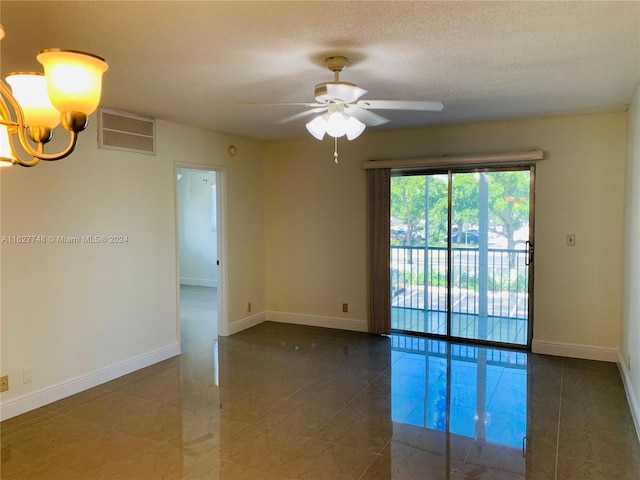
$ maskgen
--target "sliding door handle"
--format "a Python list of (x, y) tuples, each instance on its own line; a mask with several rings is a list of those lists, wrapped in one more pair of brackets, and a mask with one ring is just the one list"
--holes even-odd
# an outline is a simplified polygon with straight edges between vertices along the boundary
[(525, 265), (529, 265), (533, 262), (534, 254), (534, 247), (533, 243), (528, 240), (527, 240), (525, 244), (526, 246), (526, 250)]

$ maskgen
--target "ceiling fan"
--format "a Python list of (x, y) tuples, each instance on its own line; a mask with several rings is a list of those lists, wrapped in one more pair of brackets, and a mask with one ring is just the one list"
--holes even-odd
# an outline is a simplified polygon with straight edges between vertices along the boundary
[(340, 81), (339, 73), (350, 63), (345, 56), (331, 56), (325, 59), (327, 66), (334, 74), (334, 81), (320, 83), (316, 85), (314, 90), (315, 102), (305, 103), (280, 103), (275, 105), (297, 105), (309, 107), (309, 109), (286, 118), (278, 123), (283, 123), (318, 114), (315, 118), (306, 124), (307, 130), (317, 139), (322, 140), (326, 134), (337, 139), (346, 135), (348, 140), (356, 138), (363, 132), (366, 126), (378, 126), (389, 122), (389, 120), (371, 110), (411, 110), (435, 112), (442, 111), (444, 107), (441, 102), (427, 101), (366, 100), (359, 99), (368, 92), (352, 83)]

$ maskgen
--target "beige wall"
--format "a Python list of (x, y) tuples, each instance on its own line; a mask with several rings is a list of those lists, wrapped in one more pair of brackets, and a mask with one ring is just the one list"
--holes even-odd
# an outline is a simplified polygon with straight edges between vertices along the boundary
[[(266, 267), (267, 277), (267, 307), (270, 311), (310, 315), (319, 317), (348, 319), (360, 321), (362, 329), (366, 327), (366, 219), (365, 176), (360, 167), (361, 152), (351, 149), (352, 145), (339, 146), (342, 158), (337, 166), (333, 161), (333, 144), (312, 139), (268, 143), (265, 152)], [(349, 314), (342, 313), (342, 303), (349, 303)], [(343, 328), (351, 328), (346, 321)]]
[[(89, 129), (81, 135), (77, 150), (68, 158), (55, 163), (43, 162), (34, 168), (13, 167), (2, 172), (1, 235), (126, 235), (129, 241), (123, 244), (3, 244), (1, 254), (2, 281), (1, 373), (10, 376), (11, 390), (2, 394), (3, 405), (19, 397), (49, 390), (149, 353), (177, 348), (177, 280), (176, 267), (175, 162), (221, 166), (226, 169), (228, 197), (228, 225), (229, 317), (232, 322), (243, 318), (247, 299), (251, 299), (257, 309), (264, 310), (264, 270), (261, 144), (253, 141), (161, 121), (157, 121), (157, 155), (153, 156), (97, 149), (96, 119), (91, 117)], [(22, 368), (31, 368), (34, 382), (22, 385)], [(233, 143), (238, 147), (239, 155), (230, 159), (226, 148)]]
[(640, 434), (640, 297), (638, 293), (640, 289), (640, 253), (638, 249), (640, 234), (640, 85), (634, 96), (628, 111), (629, 122), (628, 133), (628, 144), (626, 211), (624, 287), (622, 331), (620, 343), (620, 364), (625, 365), (623, 372), (628, 380), (627, 385), (630, 401), (635, 418), (639, 436)]
[[(624, 169), (627, 121), (625, 113), (619, 113), (370, 133), (353, 142), (340, 141), (340, 164), (333, 164), (333, 145), (311, 139), (262, 143), (161, 121), (157, 123), (158, 156), (148, 156), (96, 149), (94, 118), (75, 154), (59, 163), (4, 170), (1, 180), (2, 234), (84, 235), (123, 234), (130, 239), (125, 245), (4, 244), (1, 251), (2, 295), (1, 353), (2, 373), (11, 375), (11, 390), (1, 396), (4, 403), (177, 343), (176, 296), (175, 162), (221, 166), (227, 174), (229, 317), (232, 324), (244, 325), (248, 300), (256, 312), (301, 314), (299, 321), (358, 329), (366, 324), (367, 292), (365, 175), (359, 162), (374, 158), (403, 158), (433, 155), (492, 152), (542, 148), (549, 157), (538, 165), (536, 199), (536, 278), (535, 341), (617, 350), (620, 337)], [(22, 368), (32, 368), (33, 384), (21, 384)], [(569, 249), (564, 243), (565, 233), (577, 234), (577, 246)], [(231, 142), (240, 149), (236, 158), (226, 155)], [(625, 340), (636, 323), (628, 322)], [(638, 345), (628, 344), (629, 351), (638, 353)], [(349, 303), (349, 313), (342, 313), (342, 303)]]
[[(242, 138), (176, 124), (167, 124), (167, 132), (163, 144), (167, 156), (180, 163), (217, 165), (226, 169), (226, 201), (227, 217), (229, 304), (229, 319), (231, 324), (244, 319), (248, 314), (246, 310), (247, 302), (252, 302), (252, 312), (259, 312), (265, 309), (264, 232), (262, 143)], [(226, 151), (231, 143), (239, 149), (237, 155), (231, 158)]]
[[(537, 119), (384, 132), (370, 131), (354, 142), (340, 141), (340, 164), (335, 166), (332, 160), (333, 144), (312, 139), (269, 142), (265, 148), (265, 171), (267, 308), (273, 311), (305, 314), (334, 325), (336, 318), (342, 318), (345, 328), (366, 320), (367, 298), (365, 175), (359, 165), (364, 159), (403, 158), (534, 149), (544, 149), (548, 158), (538, 164), (536, 175), (536, 242), (534, 340), (543, 346), (585, 346), (605, 349), (607, 356), (616, 355), (620, 332), (622, 222), (624, 178), (626, 113), (607, 114)], [(571, 248), (565, 246), (565, 233), (576, 233), (577, 245)], [(350, 312), (344, 315), (340, 309), (343, 302), (350, 302)]]

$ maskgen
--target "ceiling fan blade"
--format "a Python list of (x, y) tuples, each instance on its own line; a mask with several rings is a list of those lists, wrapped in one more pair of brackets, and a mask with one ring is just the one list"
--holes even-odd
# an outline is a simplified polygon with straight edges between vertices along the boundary
[(318, 113), (325, 111), (327, 107), (319, 107), (311, 109), (289, 116), (277, 122), (280, 124), (285, 123), (309, 116)]
[(333, 99), (338, 99), (345, 103), (354, 103), (362, 96), (367, 93), (367, 91), (359, 87), (345, 83), (327, 83), (326, 86), (328, 96)]
[(345, 113), (349, 114), (362, 122), (366, 125), (371, 127), (386, 124), (390, 120), (378, 114), (364, 109), (357, 106), (351, 106), (344, 109)]
[(358, 106), (368, 109), (380, 109), (403, 110), (433, 111), (438, 112), (443, 110), (444, 106), (441, 102), (425, 101), (405, 101), (383, 100), (366, 100), (358, 102)]
[(315, 107), (322, 107), (326, 106), (322, 103), (314, 102), (244, 102), (236, 105), (249, 106), (294, 106)]

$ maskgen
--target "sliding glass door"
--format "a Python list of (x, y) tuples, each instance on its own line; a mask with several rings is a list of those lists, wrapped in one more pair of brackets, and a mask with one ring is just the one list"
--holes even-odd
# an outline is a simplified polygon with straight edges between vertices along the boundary
[(533, 223), (532, 195), (533, 167), (513, 169), (451, 170), (414, 174), (397, 174), (391, 178), (391, 313), (392, 329), (493, 343), (528, 346), (530, 342), (532, 285)]

